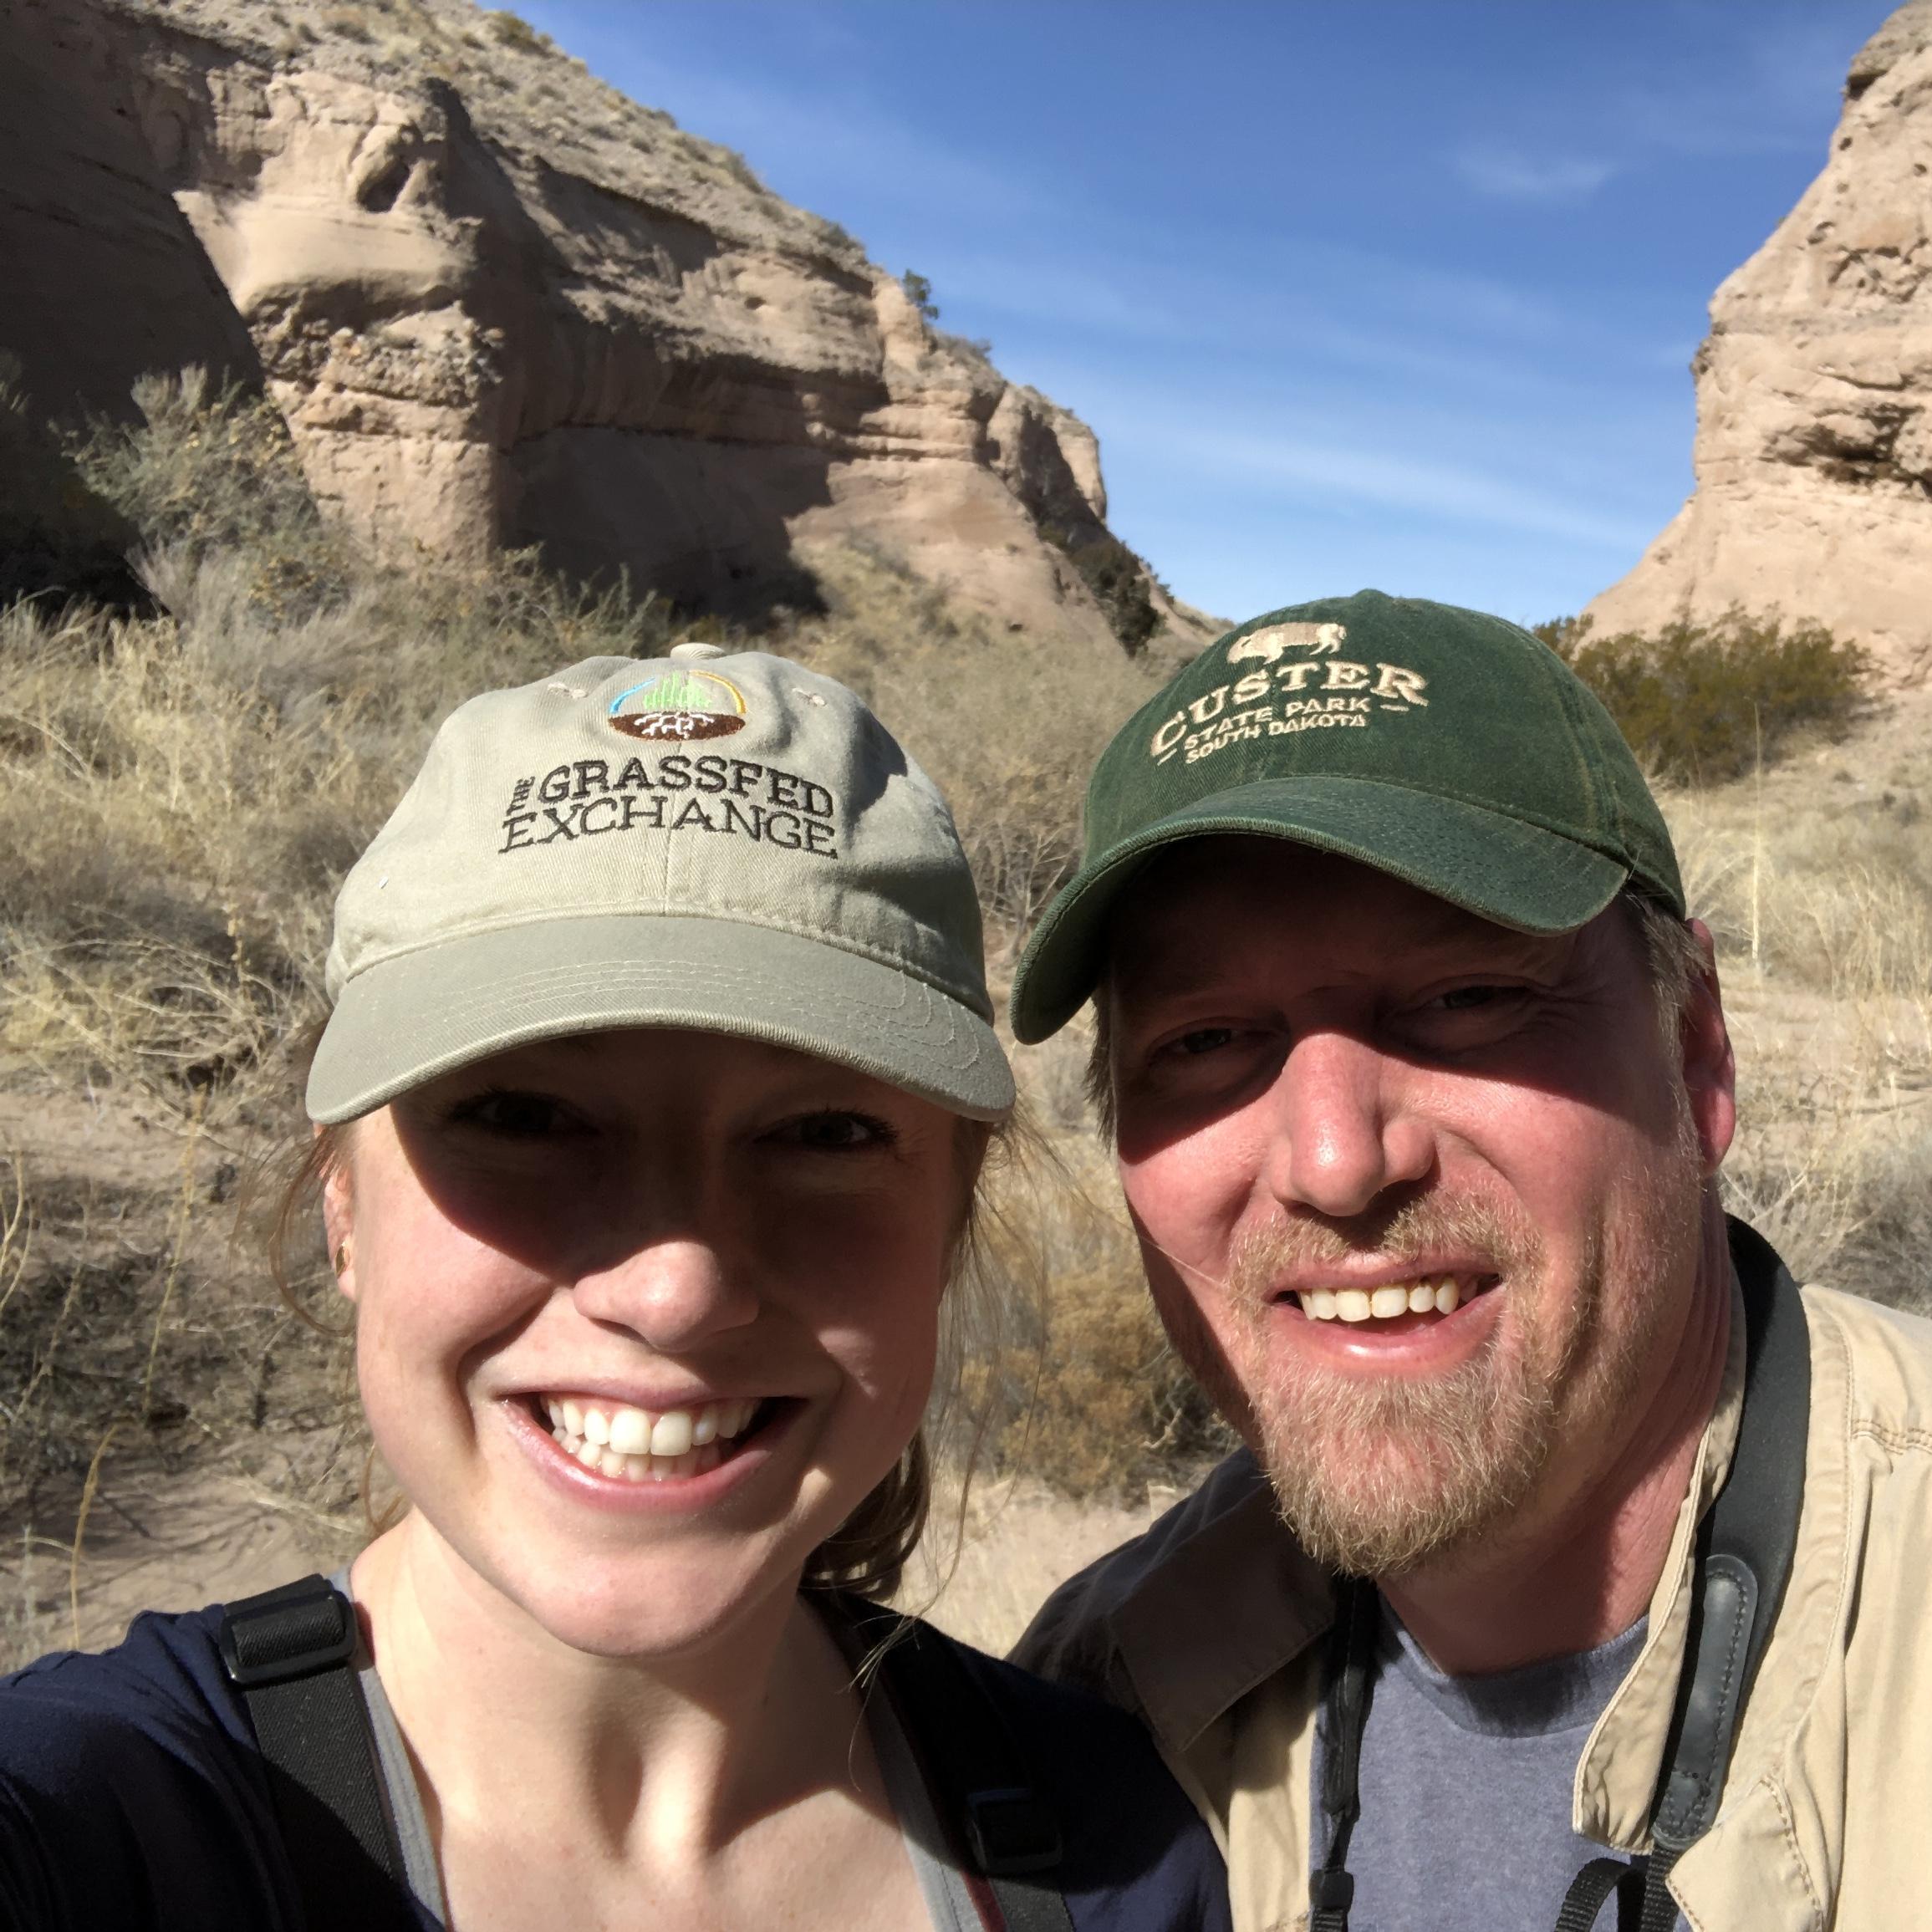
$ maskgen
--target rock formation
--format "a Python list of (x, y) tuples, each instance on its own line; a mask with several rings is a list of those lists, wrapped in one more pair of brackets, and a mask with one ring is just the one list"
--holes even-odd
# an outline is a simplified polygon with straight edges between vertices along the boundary
[(856, 539), (877, 544), (1016, 625), (1099, 641), (1112, 633), (1079, 566), (1114, 558), (1093, 434), (1037, 393), (1006, 382), (977, 348), (942, 334), (844, 231), (771, 195), (739, 159), (614, 93), (517, 18), (452, 0), (370, 0), (361, 6), (222, 0), (3, 0), (7, 111), (0, 116), (0, 259), (53, 264), (0, 290), (0, 349), (13, 351), (35, 400), (50, 410), (122, 409), (135, 373), (199, 361), (265, 385), (284, 414), (316, 497), (391, 550), (538, 544), (558, 567), (724, 609), (808, 597), (812, 546)]
[(1844, 108), (1825, 170), (1761, 249), (1722, 284), (1711, 302), (1711, 330), (1692, 364), (1697, 380), (1696, 490), (1634, 569), (1588, 607), (1599, 629), (1652, 631), (1684, 610), (1705, 618), (1735, 603), (1817, 619), (1870, 645), (1894, 678), (1921, 679), (1932, 670), (1932, 0), (1909, 0), (1857, 54), (1847, 80)]

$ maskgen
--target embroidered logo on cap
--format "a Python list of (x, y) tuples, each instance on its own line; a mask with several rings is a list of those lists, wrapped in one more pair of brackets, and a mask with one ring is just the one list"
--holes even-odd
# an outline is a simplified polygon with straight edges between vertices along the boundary
[(1229, 663), (1256, 661), (1273, 665), (1289, 650), (1307, 650), (1317, 656), (1338, 653), (1347, 636), (1347, 627), (1340, 623), (1284, 622), (1251, 632), (1236, 641), (1226, 654)]
[(609, 721), (615, 730), (635, 739), (686, 741), (720, 737), (739, 731), (745, 724), (746, 702), (741, 691), (730, 681), (716, 674), (681, 668), (666, 670), (621, 692), (609, 706)]

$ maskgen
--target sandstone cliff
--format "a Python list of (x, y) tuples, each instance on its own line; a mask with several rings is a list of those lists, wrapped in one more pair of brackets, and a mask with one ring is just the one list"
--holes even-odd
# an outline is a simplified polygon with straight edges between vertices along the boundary
[(1695, 359), (1698, 409), (1695, 492), (1631, 573), (1588, 607), (1600, 629), (1653, 630), (1685, 609), (1702, 617), (1736, 603), (1814, 618), (1871, 645), (1895, 677), (1919, 679), (1932, 670), (1932, 0), (1914, 0), (1896, 12), (1854, 59), (1827, 168), (1763, 247), (1722, 284), (1711, 303), (1711, 331)]
[(815, 544), (873, 542), (1019, 627), (1101, 641), (1110, 624), (1083, 579), (1113, 547), (1093, 434), (1037, 392), (1007, 383), (976, 348), (941, 334), (844, 232), (765, 191), (741, 160), (616, 94), (517, 19), (452, 0), (375, 0), (354, 6), (223, 0), (0, 0), (7, 112), (0, 116), (0, 347), (17, 356), (34, 400), (51, 410), (123, 409), (135, 374), (196, 360), (266, 387), (283, 411), (316, 497), (388, 548), (540, 544), (552, 563), (589, 578), (628, 574), (684, 602), (731, 608), (811, 595), (806, 566)]

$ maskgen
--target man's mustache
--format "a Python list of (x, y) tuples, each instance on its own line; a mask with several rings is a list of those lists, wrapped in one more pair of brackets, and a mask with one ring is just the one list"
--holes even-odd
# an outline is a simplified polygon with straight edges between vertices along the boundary
[(1510, 1279), (1532, 1277), (1541, 1267), (1543, 1250), (1540, 1236), (1527, 1218), (1482, 1195), (1430, 1192), (1359, 1216), (1340, 1218), (1293, 1209), (1245, 1235), (1234, 1250), (1226, 1285), (1229, 1300), (1237, 1309), (1253, 1313), (1267, 1304), (1282, 1277), (1294, 1272), (1366, 1262), (1397, 1269), (1446, 1254), (1479, 1264), (1481, 1271)]

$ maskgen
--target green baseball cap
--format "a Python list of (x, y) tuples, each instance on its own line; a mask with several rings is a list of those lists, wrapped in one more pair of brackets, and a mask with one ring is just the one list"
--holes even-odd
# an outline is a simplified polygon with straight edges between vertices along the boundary
[(1087, 790), (1083, 864), (1050, 905), (1026, 949), (1013, 982), (1009, 1014), (1020, 1042), (1044, 1040), (1073, 1017), (1099, 979), (1109, 916), (1121, 892), (1160, 849), (1183, 839), (1226, 833), (1282, 837), (1359, 860), (1503, 926), (1532, 933), (1567, 932), (1592, 919), (1629, 882), (1683, 915), (1684, 894), (1668, 830), (1636, 761), (1608, 712), (1557, 655), (1518, 625), (1473, 610), (1369, 591), (1273, 610), (1225, 635), (1185, 667), (1114, 737)]
[(939, 791), (851, 691), (782, 657), (687, 642), (661, 660), (591, 658), (540, 681), (473, 698), (443, 723), (410, 789), (341, 886), (325, 980), (334, 1007), (309, 1073), (307, 1110), (319, 1123), (353, 1119), (420, 1083), (509, 1046), (612, 1027), (680, 1027), (762, 1039), (854, 1068), (971, 1119), (1000, 1119), (1013, 1105), (1012, 1076), (991, 1025), (977, 898), (952, 818)]

